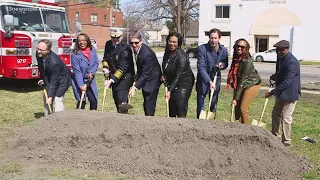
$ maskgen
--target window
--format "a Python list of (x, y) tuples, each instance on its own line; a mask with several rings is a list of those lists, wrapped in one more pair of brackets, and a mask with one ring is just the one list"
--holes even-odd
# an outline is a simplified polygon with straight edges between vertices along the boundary
[(115, 16), (113, 16), (112, 19), (112, 23), (115, 24)]
[(76, 12), (76, 21), (79, 21), (79, 12)]
[(230, 6), (216, 6), (216, 14), (215, 18), (230, 18)]
[(91, 14), (91, 22), (97, 22), (98, 20), (98, 19), (97, 16), (98, 18), (97, 14)]
[(107, 15), (105, 13), (104, 17), (104, 21), (107, 21)]

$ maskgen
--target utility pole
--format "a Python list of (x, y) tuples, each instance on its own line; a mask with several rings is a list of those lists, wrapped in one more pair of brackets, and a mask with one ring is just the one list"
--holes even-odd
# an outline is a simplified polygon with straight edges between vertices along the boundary
[(110, 27), (112, 27), (112, 5), (111, 0), (106, 0), (107, 6), (109, 5), (109, 9), (110, 13), (109, 15), (110, 17)]

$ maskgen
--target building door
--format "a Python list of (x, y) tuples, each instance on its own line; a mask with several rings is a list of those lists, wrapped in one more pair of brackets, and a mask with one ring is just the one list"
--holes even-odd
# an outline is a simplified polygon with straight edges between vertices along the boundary
[(258, 52), (263, 52), (267, 50), (268, 50), (268, 38), (262, 37), (256, 37), (255, 42), (255, 51)]

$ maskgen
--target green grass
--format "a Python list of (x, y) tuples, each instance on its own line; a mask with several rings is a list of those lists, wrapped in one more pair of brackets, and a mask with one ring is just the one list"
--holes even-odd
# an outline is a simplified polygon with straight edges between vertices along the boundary
[[(36, 81), (8, 81), (0, 80), (0, 94), (1, 100), (0, 107), (1, 111), (0, 122), (0, 129), (8, 129), (26, 125), (31, 122), (43, 114), (42, 90), (36, 86)], [(313, 144), (301, 140), (302, 137), (308, 136), (316, 140), (320, 141), (320, 95), (302, 94), (301, 98), (298, 102), (293, 117), (293, 146), (289, 148), (296, 153), (305, 157), (318, 168), (320, 167), (320, 142)], [(220, 91), (217, 116), (217, 120), (229, 121), (230, 117), (232, 91), (226, 91), (224, 85)], [(263, 107), (265, 90), (261, 90), (259, 95), (255, 100), (250, 110), (250, 119), (258, 119)], [(141, 91), (137, 91), (131, 102), (134, 106), (130, 113), (135, 114), (144, 114), (142, 104), (143, 103)], [(159, 92), (156, 110), (156, 116), (166, 116), (166, 108), (164, 98), (164, 89), (162, 85)], [(75, 109), (76, 101), (74, 98), (72, 88), (70, 88), (67, 92), (64, 98), (64, 103), (67, 109)], [(189, 102), (188, 118), (196, 118), (196, 93), (194, 89)], [(100, 73), (96, 75), (97, 80), (99, 95), (98, 110), (101, 112), (103, 92), (103, 77)], [(271, 130), (271, 112), (274, 102), (274, 98), (271, 98), (268, 105), (263, 119), (268, 125), (267, 129)], [(107, 93), (105, 109), (112, 112), (116, 111), (111, 94), (110, 88)], [(320, 179), (320, 169), (302, 174), (305, 179)], [(9, 173), (14, 172), (19, 172), (23, 169), (19, 166), (7, 166), (5, 172)], [(56, 173), (50, 173), (56, 176), (62, 176), (69, 173), (64, 171), (56, 170)], [(5, 139), (3, 134), (0, 138), (0, 142)], [(72, 175), (65, 175), (69, 177)], [(1, 150), (0, 155), (1, 158)]]
[(300, 65), (320, 65), (320, 61), (318, 61), (320, 60), (316, 61), (302, 60), (304, 61), (300, 61)]
[(5, 174), (21, 174), (23, 171), (23, 166), (21, 164), (13, 163), (9, 163), (7, 164), (6, 164), (0, 167), (0, 172), (4, 173)]

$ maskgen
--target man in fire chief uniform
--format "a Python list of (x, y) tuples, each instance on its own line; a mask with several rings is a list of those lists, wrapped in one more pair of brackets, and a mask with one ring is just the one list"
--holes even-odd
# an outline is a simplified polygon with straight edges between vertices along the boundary
[(115, 30), (111, 32), (111, 40), (107, 41), (105, 47), (104, 55), (102, 63), (103, 67), (103, 71), (105, 75), (106, 79), (104, 83), (106, 88), (112, 87), (113, 97), (118, 113), (122, 113), (127, 114), (128, 112), (128, 108), (123, 108), (123, 105), (128, 103), (128, 96), (129, 90), (133, 83), (134, 79), (134, 67), (131, 49), (129, 45), (122, 41), (123, 35), (121, 31)]

